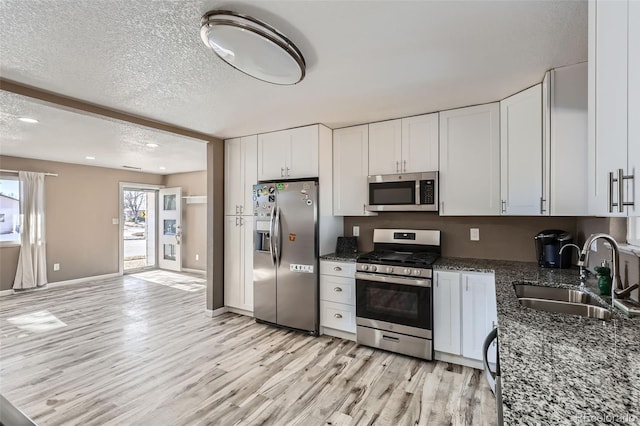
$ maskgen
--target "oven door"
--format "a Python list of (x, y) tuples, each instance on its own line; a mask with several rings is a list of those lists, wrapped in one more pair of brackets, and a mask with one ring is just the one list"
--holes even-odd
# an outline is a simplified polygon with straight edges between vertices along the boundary
[(430, 339), (432, 335), (432, 288), (430, 279), (421, 279), (356, 272), (356, 311), (357, 323), (364, 326)]

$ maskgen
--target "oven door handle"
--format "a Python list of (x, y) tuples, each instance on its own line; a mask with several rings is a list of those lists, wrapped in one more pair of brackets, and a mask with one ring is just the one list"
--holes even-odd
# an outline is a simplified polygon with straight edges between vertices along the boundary
[(426, 279), (408, 278), (397, 276), (392, 276), (372, 273), (356, 272), (355, 277), (357, 279), (376, 282), (388, 283), (406, 285), (416, 286), (421, 287), (432, 287), (432, 283), (431, 279)]

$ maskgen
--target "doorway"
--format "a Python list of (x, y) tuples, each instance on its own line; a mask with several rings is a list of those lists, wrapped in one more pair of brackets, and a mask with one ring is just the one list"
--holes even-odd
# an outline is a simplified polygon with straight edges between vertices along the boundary
[(157, 254), (157, 211), (158, 189), (154, 188), (130, 186), (123, 186), (121, 192), (121, 218), (122, 224), (121, 228), (122, 268), (125, 273), (158, 267)]

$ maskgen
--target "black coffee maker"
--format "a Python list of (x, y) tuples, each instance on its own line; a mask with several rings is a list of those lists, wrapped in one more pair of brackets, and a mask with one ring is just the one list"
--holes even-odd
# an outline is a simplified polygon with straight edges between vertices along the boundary
[(565, 250), (560, 255), (560, 251), (562, 247), (573, 242), (573, 238), (571, 234), (565, 231), (559, 230), (545, 230), (540, 232), (534, 237), (539, 267), (548, 268), (566, 268), (570, 267), (573, 252), (570, 248)]

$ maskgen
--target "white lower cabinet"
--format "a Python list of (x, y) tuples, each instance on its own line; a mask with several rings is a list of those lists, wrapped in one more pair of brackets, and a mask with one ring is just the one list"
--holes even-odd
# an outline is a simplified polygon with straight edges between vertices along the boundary
[[(433, 335), (436, 358), (465, 365), (479, 367), (482, 359), (482, 348), (485, 339), (493, 327), (497, 326), (497, 319), (494, 274), (490, 273), (435, 271), (434, 276), (434, 318)], [(489, 361), (495, 364), (495, 346), (489, 352)]]
[(225, 247), (224, 266), (224, 296), (225, 306), (249, 313), (253, 313), (253, 224), (254, 220), (253, 216), (225, 216), (225, 234), (224, 243)]
[(355, 262), (341, 262), (320, 260), (320, 319), (321, 333), (348, 339), (355, 341), (356, 324), (355, 317)]

